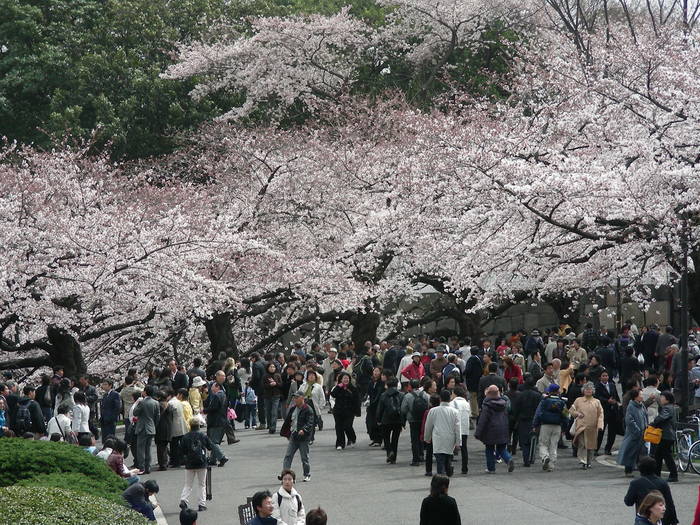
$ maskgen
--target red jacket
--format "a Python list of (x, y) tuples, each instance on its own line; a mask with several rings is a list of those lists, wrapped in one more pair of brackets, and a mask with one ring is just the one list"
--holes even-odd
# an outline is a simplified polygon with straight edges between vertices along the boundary
[(506, 367), (504, 370), (504, 378), (507, 383), (510, 379), (514, 377), (518, 379), (518, 383), (521, 384), (523, 383), (523, 375), (520, 366), (514, 364), (510, 367)]
[(410, 380), (416, 379), (419, 380), (425, 375), (425, 371), (424, 367), (422, 363), (417, 364), (416, 366), (415, 362), (412, 362), (404, 368), (401, 372), (401, 374)]

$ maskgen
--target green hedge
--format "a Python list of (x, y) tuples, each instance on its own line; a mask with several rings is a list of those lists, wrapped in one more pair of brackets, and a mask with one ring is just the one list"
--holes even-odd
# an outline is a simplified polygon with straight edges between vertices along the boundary
[(111, 484), (105, 484), (95, 483), (92, 478), (80, 473), (52, 473), (39, 475), (33, 478), (22, 480), (16, 484), (19, 486), (34, 487), (52, 487), (68, 489), (82, 493), (101, 497), (118, 504), (125, 504), (121, 495), (122, 491), (121, 487), (116, 488)]
[(64, 489), (44, 487), (23, 487), (15, 486), (0, 488), (0, 524), (25, 525), (144, 525), (149, 523), (143, 516), (122, 505), (109, 502), (102, 498)]
[(39, 476), (39, 484), (54, 485), (53, 480), (58, 478), (45, 476), (54, 474), (67, 480), (61, 487), (72, 488), (67, 474), (80, 474), (88, 478), (87, 480), (80, 477), (71, 478), (72, 481), (78, 483), (77, 490), (87, 489), (91, 494), (120, 495), (126, 487), (126, 482), (109, 469), (104, 461), (88, 453), (79, 447), (62, 442), (37, 441), (14, 438), (1, 438), (0, 445), (0, 486), (13, 485), (23, 480), (30, 480)]

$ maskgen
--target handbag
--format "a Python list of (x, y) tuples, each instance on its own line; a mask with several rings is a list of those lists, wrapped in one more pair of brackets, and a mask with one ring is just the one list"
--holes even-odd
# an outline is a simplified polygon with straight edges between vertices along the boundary
[(227, 410), (227, 419), (230, 421), (236, 420), (237, 419), (237, 415), (235, 409), (229, 407)]
[(643, 436), (643, 440), (652, 444), (659, 444), (661, 440), (662, 436), (662, 429), (649, 425), (645, 428)]

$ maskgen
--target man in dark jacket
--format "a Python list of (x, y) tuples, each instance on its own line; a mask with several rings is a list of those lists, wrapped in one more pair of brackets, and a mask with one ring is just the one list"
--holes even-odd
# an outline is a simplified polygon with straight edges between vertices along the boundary
[(483, 374), (483, 363), (479, 356), (479, 348), (475, 346), (470, 348), (470, 356), (466, 362), (464, 374), (464, 378), (470, 398), (471, 418), (474, 419), (478, 418), (479, 414), (479, 382)]
[(207, 450), (212, 450), (212, 446), (208, 437), (200, 431), (200, 425), (199, 420), (193, 418), (190, 422), (190, 432), (184, 435), (180, 441), (179, 446), (180, 457), (184, 459), (186, 471), (186, 478), (180, 499), (180, 509), (188, 508), (188, 499), (192, 491), (192, 486), (196, 475), (200, 489), (198, 510), (202, 511), (206, 510), (206, 484)]
[(665, 370), (665, 362), (666, 352), (669, 346), (678, 343), (678, 339), (672, 333), (673, 330), (671, 326), (666, 326), (664, 333), (660, 334), (658, 338), (655, 350), (655, 363), (658, 371)]
[(678, 522), (676, 511), (670, 488), (667, 482), (655, 475), (656, 467), (656, 462), (651, 456), (644, 456), (639, 461), (638, 466), (640, 473), (640, 477), (631, 481), (627, 493), (624, 498), (625, 505), (630, 506), (635, 506), (635, 510), (638, 509), (642, 501), (651, 490), (658, 490), (663, 495), (666, 505), (666, 511), (662, 521), (663, 525), (676, 525)]
[(14, 426), (13, 430), (18, 436), (22, 436), (25, 432), (32, 432), (38, 438), (45, 434), (46, 428), (41, 408), (35, 400), (35, 388), (32, 386), (25, 386), (23, 390), (24, 396), (19, 398), (13, 422)]
[(501, 394), (498, 387), (494, 384), (487, 388), (482, 406), (482, 411), (478, 421), (474, 436), (485, 444), (485, 449), (487, 472), (491, 474), (495, 473), (497, 457), (501, 457), (508, 466), (508, 472), (512, 472), (514, 468), (514, 462), (507, 448), (509, 436), (509, 429), (508, 418), (506, 409), (507, 403)]
[(228, 401), (222, 387), (218, 382), (214, 382), (211, 386), (211, 391), (204, 403), (204, 408), (206, 413), (207, 433), (212, 445), (212, 463), (218, 462), (220, 468), (224, 466), (228, 459), (223, 453), (220, 448), (220, 444), (223, 438), (228, 423), (227, 416)]
[(568, 413), (566, 409), (566, 401), (559, 396), (559, 385), (552, 383), (547, 388), (546, 393), (541, 400), (537, 408), (533, 422), (533, 428), (539, 431), (539, 444), (543, 470), (547, 472), (552, 471), (557, 459), (557, 447), (561, 434), (561, 428), (564, 421), (568, 419)]
[[(78, 390), (85, 394), (87, 404), (89, 408), (89, 428), (92, 433), (97, 436), (97, 421), (99, 396), (96, 388), (89, 383), (89, 378), (85, 375), (81, 375), (78, 379)], [(103, 440), (108, 436), (102, 435)]]
[(140, 469), (139, 474), (146, 474), (150, 473), (151, 454), (151, 444), (156, 433), (156, 427), (160, 418), (160, 405), (153, 397), (157, 391), (155, 385), (147, 385), (143, 393), (144, 396), (134, 408), (134, 415), (137, 419), (134, 430), (137, 440), (137, 449), (136, 466)]
[(265, 374), (265, 364), (259, 353), (253, 352), (250, 357), (251, 367), (251, 376), (249, 382), (250, 386), (254, 391), (257, 397), (257, 404), (258, 420), (259, 424), (257, 428), (259, 430), (267, 429), (266, 420), (266, 415), (264, 406), (263, 385), (263, 377)]
[(395, 464), (397, 453), (399, 437), (402, 429), (401, 408), (403, 394), (397, 390), (398, 380), (394, 377), (387, 381), (387, 390), (381, 394), (377, 408), (377, 420), (383, 431), (386, 446), (387, 463)]
[(656, 348), (659, 338), (658, 326), (655, 324), (651, 324), (647, 332), (642, 334), (640, 341), (641, 352), (644, 358), (644, 366), (648, 369), (656, 369), (656, 363), (655, 356)]
[(309, 481), (311, 476), (309, 458), (309, 443), (315, 423), (315, 415), (313, 410), (305, 401), (304, 393), (298, 389), (293, 395), (293, 404), (288, 412), (280, 432), (281, 435), (288, 438), (288, 445), (283, 461), (283, 470), (290, 469), (297, 450), (299, 451), (303, 468), (303, 472), (304, 476), (303, 481)]
[(154, 480), (148, 480), (142, 483), (137, 482), (128, 487), (121, 496), (126, 500), (130, 508), (142, 514), (150, 521), (156, 521), (153, 504), (149, 500), (150, 496), (159, 492), (158, 483)]
[(36, 390), (36, 394), (35, 399), (40, 405), (45, 421), (49, 421), (53, 416), (53, 405), (54, 407), (57, 389), (56, 385), (51, 384), (51, 377), (46, 374), (42, 374), (41, 379), (41, 385)]
[(172, 358), (168, 363), (168, 367), (170, 372), (171, 386), (173, 391), (177, 392), (181, 388), (188, 388), (190, 379), (185, 372), (178, 371), (177, 362)]
[(606, 455), (610, 455), (617, 433), (619, 411), (622, 409), (616, 383), (611, 378), (607, 370), (601, 373), (600, 380), (595, 386), (594, 397), (598, 399), (603, 407), (604, 415), (604, 429), (599, 431), (596, 453), (598, 452), (603, 440), (603, 434), (607, 427), (607, 436), (606, 445), (604, 451)]
[(105, 392), (100, 402), (100, 423), (103, 442), (109, 436), (116, 437), (116, 426), (121, 410), (121, 399), (119, 395), (113, 388), (113, 382), (110, 378), (102, 381), (101, 387)]
[(507, 385), (505, 379), (502, 377), (497, 375), (498, 367), (496, 363), (493, 362), (488, 365), (488, 375), (484, 376), (479, 380), (478, 389), (478, 401), (480, 408), (483, 403), (485, 394), (484, 393), (487, 388), (492, 385), (496, 385), (502, 395), (507, 389)]
[(511, 406), (512, 415), (517, 423), (519, 443), (523, 454), (524, 466), (528, 468), (531, 464), (530, 459), (531, 454), (530, 449), (532, 440), (533, 420), (536, 411), (542, 396), (535, 386), (531, 376), (528, 375), (525, 380), (523, 391), (516, 397)]

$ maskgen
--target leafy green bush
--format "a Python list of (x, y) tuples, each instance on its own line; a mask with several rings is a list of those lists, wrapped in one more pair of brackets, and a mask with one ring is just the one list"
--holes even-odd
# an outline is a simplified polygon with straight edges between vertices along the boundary
[[(77, 478), (72, 481), (80, 480), (80, 488), (86, 488), (92, 494), (110, 494), (119, 495), (126, 487), (126, 482), (111, 471), (104, 461), (86, 452), (80, 447), (61, 442), (39, 441), (27, 440), (16, 438), (2, 438), (0, 442), (0, 486), (7, 486), (15, 484), (21, 481), (51, 474), (57, 474), (68, 480), (65, 475), (71, 473), (81, 474), (87, 477), (88, 481)], [(67, 481), (60, 486), (71, 488), (70, 483)]]
[(149, 522), (141, 515), (124, 506), (107, 501), (103, 498), (79, 493), (74, 491), (52, 487), (28, 487), (13, 486), (0, 488), (0, 500), (2, 504), (0, 515), (0, 524), (31, 525), (145, 525)]
[(53, 473), (49, 474), (44, 474), (28, 479), (22, 480), (16, 485), (28, 487), (52, 487), (68, 489), (78, 492), (104, 498), (118, 504), (123, 504), (124, 501), (121, 495), (122, 491), (121, 487), (116, 488), (111, 484), (99, 484), (94, 482), (92, 478), (80, 473)]

